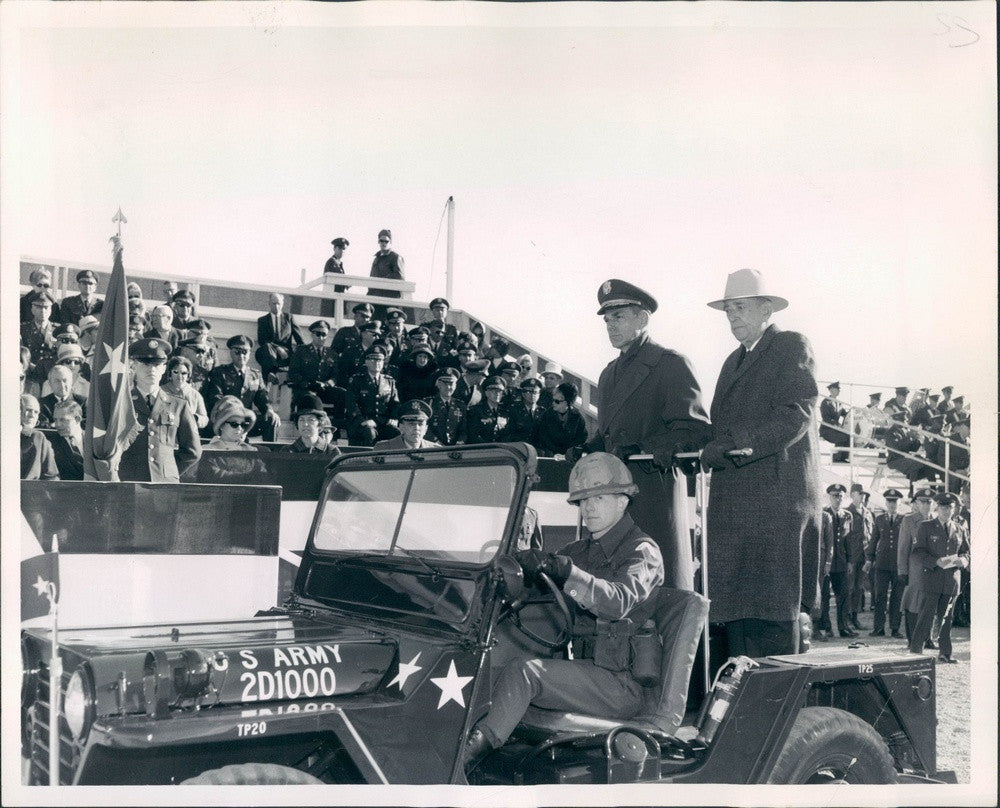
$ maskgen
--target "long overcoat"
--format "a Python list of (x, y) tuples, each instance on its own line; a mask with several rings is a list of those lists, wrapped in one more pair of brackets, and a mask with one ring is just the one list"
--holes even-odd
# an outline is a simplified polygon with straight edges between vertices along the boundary
[(815, 413), (818, 396), (811, 345), (803, 335), (769, 325), (756, 346), (741, 359), (742, 347), (731, 354), (723, 364), (710, 411), (716, 439), (752, 451), (752, 455), (712, 472), (707, 530), (710, 619), (715, 623), (751, 618), (775, 621), (796, 620), (801, 607), (813, 608), (818, 590), (821, 502), (817, 427)]
[[(604, 451), (616, 454), (625, 447), (638, 446), (641, 453), (661, 455), (671, 451), (700, 449), (707, 441), (711, 431), (691, 362), (684, 356), (644, 338), (606, 366), (599, 379), (597, 400), (598, 421), (596, 434), (584, 445), (587, 452)], [(628, 512), (635, 523), (653, 539), (660, 548), (665, 570), (665, 586), (686, 590), (693, 590), (694, 574), (690, 540), (686, 516), (686, 477), (676, 469), (660, 470), (646, 460), (627, 463), (639, 491), (633, 499)]]

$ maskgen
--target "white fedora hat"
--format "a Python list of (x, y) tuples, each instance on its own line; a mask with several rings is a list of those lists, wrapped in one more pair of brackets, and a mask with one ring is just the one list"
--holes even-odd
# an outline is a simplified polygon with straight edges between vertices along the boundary
[(788, 300), (770, 293), (761, 272), (754, 269), (744, 268), (731, 273), (728, 276), (723, 299), (708, 302), (708, 306), (723, 311), (725, 302), (732, 300), (758, 297), (767, 298), (772, 302), (774, 311), (779, 311), (788, 307)]

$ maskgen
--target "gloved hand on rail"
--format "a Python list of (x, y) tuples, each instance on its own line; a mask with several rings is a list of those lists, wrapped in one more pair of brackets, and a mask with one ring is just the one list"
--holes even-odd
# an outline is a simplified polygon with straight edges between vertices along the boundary
[(726, 457), (725, 453), (735, 448), (731, 443), (714, 440), (703, 447), (701, 457), (701, 464), (704, 469), (725, 469), (732, 468), (735, 466), (730, 459)]

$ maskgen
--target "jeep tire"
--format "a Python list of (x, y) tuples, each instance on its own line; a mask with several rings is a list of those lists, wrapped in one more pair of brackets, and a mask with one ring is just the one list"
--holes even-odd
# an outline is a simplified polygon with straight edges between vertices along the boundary
[(879, 784), (896, 783), (897, 776), (892, 757), (883, 739), (870, 725), (851, 713), (831, 707), (808, 707), (800, 710), (767, 782), (783, 784), (817, 784), (824, 783)]
[(208, 770), (196, 776), (183, 781), (181, 785), (305, 785), (323, 784), (321, 780), (301, 770), (282, 765), (269, 763), (246, 763), (225, 766), (217, 769)]

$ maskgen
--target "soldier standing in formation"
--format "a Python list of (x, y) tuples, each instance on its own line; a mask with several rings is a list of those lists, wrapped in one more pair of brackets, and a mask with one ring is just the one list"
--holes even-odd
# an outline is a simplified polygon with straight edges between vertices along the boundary
[(888, 600), (889, 625), (892, 638), (903, 638), (900, 631), (902, 588), (897, 575), (898, 541), (903, 516), (898, 513), (898, 504), (903, 495), (896, 489), (890, 488), (883, 493), (886, 504), (886, 511), (875, 516), (870, 547), (867, 554), (874, 571), (874, 589), (873, 593), (874, 621), (871, 636), (885, 636), (886, 605)]

